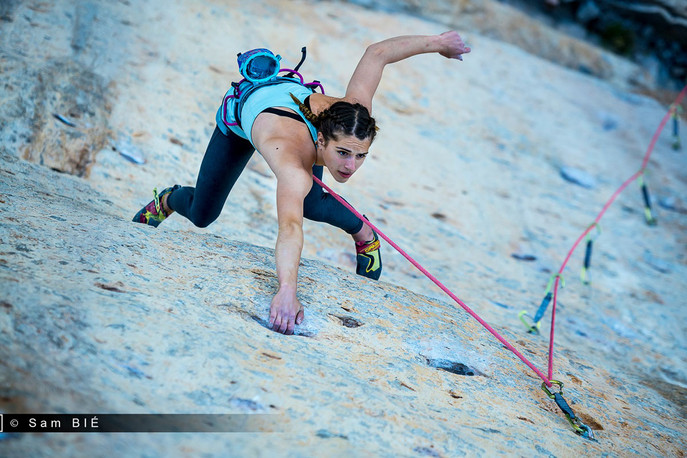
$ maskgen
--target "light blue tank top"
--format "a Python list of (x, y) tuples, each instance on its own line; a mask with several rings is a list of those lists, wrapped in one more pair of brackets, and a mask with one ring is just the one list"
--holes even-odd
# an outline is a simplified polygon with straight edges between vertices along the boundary
[[(226, 135), (231, 131), (243, 138), (248, 139), (254, 146), (251, 136), (252, 127), (257, 116), (266, 109), (272, 107), (284, 107), (294, 110), (304, 121), (310, 132), (313, 142), (317, 142), (317, 129), (305, 117), (297, 105), (291, 98), (289, 92), (302, 101), (314, 92), (298, 83), (287, 82), (265, 86), (257, 89), (250, 95), (244, 103), (240, 114), (241, 126), (227, 126), (223, 120), (224, 103), (220, 106), (216, 114), (217, 127)], [(239, 102), (233, 98), (228, 101), (226, 109), (226, 118), (228, 122), (235, 123), (234, 114), (234, 104)], [(227, 94), (233, 93), (233, 87)]]

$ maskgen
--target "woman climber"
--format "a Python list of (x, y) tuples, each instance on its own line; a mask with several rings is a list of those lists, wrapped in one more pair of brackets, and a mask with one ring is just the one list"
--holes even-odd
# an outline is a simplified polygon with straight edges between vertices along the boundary
[(245, 79), (240, 83), (235, 83), (233, 95), (227, 95), (217, 113), (217, 124), (201, 164), (195, 187), (176, 185), (154, 193), (154, 199), (136, 214), (133, 221), (156, 227), (173, 212), (177, 212), (199, 227), (205, 227), (217, 219), (233, 186), (255, 150), (261, 154), (277, 178), (276, 196), (278, 220), (278, 234), (275, 250), (276, 268), (279, 287), (271, 302), (269, 322), (271, 328), (281, 333), (292, 334), (296, 325), (304, 320), (303, 307), (297, 297), (297, 275), (303, 244), (303, 218), (329, 223), (353, 235), (357, 253), (357, 274), (377, 280), (382, 270), (379, 240), (374, 231), (314, 182), (313, 174), (320, 179), (325, 166), (337, 182), (346, 183), (363, 163), (377, 131), (375, 120), (371, 116), (372, 100), (386, 65), (423, 53), (438, 53), (444, 57), (462, 60), (461, 55), (471, 51), (454, 30), (433, 36), (399, 36), (369, 45), (350, 79), (344, 98), (337, 98), (314, 92), (312, 86), (290, 77), (278, 77), (280, 57), (262, 49), (239, 55), (239, 67)]

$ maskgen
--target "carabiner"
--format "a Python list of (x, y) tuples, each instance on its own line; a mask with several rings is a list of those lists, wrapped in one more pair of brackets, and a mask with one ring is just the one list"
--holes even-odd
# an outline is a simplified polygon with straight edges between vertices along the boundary
[(591, 428), (583, 423), (581, 421), (575, 414), (562, 395), (563, 383), (555, 380), (551, 380), (550, 384), (559, 386), (559, 391), (556, 393), (552, 393), (547, 386), (546, 382), (542, 382), (541, 388), (549, 398), (553, 399), (564, 414), (566, 418), (575, 431), (575, 433), (590, 440), (595, 440), (593, 433)]
[(521, 321), (525, 326), (527, 328), (527, 332), (531, 334), (539, 334), (539, 329), (541, 324), (540, 322), (534, 323), (531, 325), (526, 321), (524, 317), (529, 314), (524, 310), (518, 314), (518, 316)]
[(657, 219), (653, 216), (652, 211), (651, 201), (648, 188), (646, 185), (644, 178), (644, 171), (641, 172), (643, 173), (638, 176), (638, 180), (643, 198), (644, 202), (644, 213), (646, 221), (648, 225), (653, 226), (657, 224)]
[(518, 316), (528, 330), (528, 333), (534, 333), (539, 334), (539, 329), (541, 324), (541, 320), (547, 309), (553, 297), (553, 293), (552, 289), (556, 278), (560, 278), (561, 282), (561, 287), (565, 287), (565, 281), (563, 275), (559, 273), (558, 274), (552, 275), (547, 285), (544, 297), (533, 319), (533, 324), (531, 325), (525, 321), (524, 317), (528, 313), (525, 311), (521, 311)]
[(673, 139), (672, 148), (676, 151), (681, 149), (681, 143), (679, 133), (679, 125), (680, 115), (683, 108), (679, 105), (671, 105), (673, 124)]
[(601, 230), (599, 225), (596, 221), (589, 226), (586, 238), (587, 240), (585, 255), (580, 277), (583, 284), (587, 285), (591, 283), (588, 273), (589, 269), (590, 269), (593, 244), (595, 237), (592, 237), (589, 232), (591, 228), (596, 227), (598, 232), (597, 237), (601, 234)]
[[(554, 393), (551, 392), (547, 386), (546, 382), (542, 382), (541, 388), (546, 394), (549, 398), (554, 399)], [(559, 381), (555, 380), (551, 380), (550, 383), (553, 385), (558, 385), (559, 387), (559, 393), (562, 393), (563, 385), (563, 383)]]

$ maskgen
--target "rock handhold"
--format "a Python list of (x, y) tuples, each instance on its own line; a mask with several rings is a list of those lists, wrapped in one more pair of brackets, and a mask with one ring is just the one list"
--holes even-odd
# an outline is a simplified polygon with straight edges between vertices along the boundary
[(662, 259), (656, 257), (651, 253), (649, 251), (645, 251), (644, 255), (644, 259), (647, 264), (652, 268), (658, 272), (666, 274), (671, 273), (671, 265), (666, 261)]
[(585, 188), (589, 189), (593, 189), (596, 185), (596, 181), (593, 176), (583, 170), (571, 167), (564, 166), (560, 169), (560, 173), (561, 177), (567, 181)]
[(478, 371), (460, 362), (456, 362), (445, 359), (436, 359), (426, 358), (426, 362), (428, 366), (438, 369), (453, 373), (457, 375), (468, 376), (483, 375)]
[(523, 253), (513, 253), (512, 252), (511, 257), (517, 260), (531, 262), (531, 261), (535, 261), (537, 258), (535, 255)]
[(687, 208), (682, 204), (681, 200), (673, 196), (658, 196), (658, 204), (660, 207), (670, 211), (679, 213), (683, 214), (687, 213)]
[(33, 132), (31, 141), (24, 150), (23, 158), (60, 172), (87, 177), (98, 153), (106, 144), (110, 134), (108, 124), (109, 107), (107, 101), (106, 82), (102, 77), (76, 62), (68, 60), (48, 62), (40, 71), (38, 77), (40, 84), (36, 85), (30, 99), (36, 101), (36, 108), (31, 124)]

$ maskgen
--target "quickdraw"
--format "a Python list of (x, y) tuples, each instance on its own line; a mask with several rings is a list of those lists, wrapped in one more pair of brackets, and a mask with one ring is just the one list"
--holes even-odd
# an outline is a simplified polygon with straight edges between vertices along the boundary
[[(585, 251), (585, 255), (583, 265), (581, 272), (581, 280), (583, 284), (588, 285), (591, 283), (589, 271), (591, 265), (591, 261), (594, 238), (590, 234), (588, 230), (587, 237), (587, 242)], [(601, 232), (600, 226), (597, 222), (591, 224), (589, 229), (596, 226), (598, 233), (597, 237)]]
[(573, 428), (575, 433), (590, 440), (595, 440), (593, 432), (589, 426), (585, 424), (577, 417), (572, 409), (562, 395), (563, 383), (556, 380), (551, 380), (551, 385), (559, 385), (559, 392), (552, 393), (544, 382), (542, 383), (541, 387), (548, 397), (554, 400), (565, 416)]
[(657, 224), (657, 220), (655, 218), (652, 213), (651, 201), (648, 189), (645, 182), (644, 177), (644, 171), (638, 176), (638, 180), (641, 190), (644, 202), (644, 212), (646, 221), (648, 225), (653, 226)]
[(526, 310), (521, 311), (518, 316), (528, 330), (527, 332), (533, 334), (539, 334), (539, 330), (541, 325), (541, 321), (552, 299), (553, 295), (552, 287), (556, 278), (561, 278), (561, 287), (565, 287), (565, 280), (561, 274), (556, 274), (551, 276), (546, 289), (544, 297), (534, 317), (532, 325), (526, 322), (525, 318), (528, 314)]
[(681, 143), (679, 133), (679, 125), (680, 115), (682, 111), (682, 107), (674, 103), (671, 107), (672, 112), (673, 126), (673, 139), (672, 148), (677, 151), (681, 149)]
[[(328, 187), (314, 175), (313, 180), (329, 193), (340, 203), (373, 229), (379, 236), (386, 241), (449, 296), (537, 375), (543, 380), (541, 387), (548, 397), (555, 401), (577, 434), (590, 440), (595, 440), (592, 430), (579, 419), (562, 396), (563, 383), (553, 380), (553, 353), (556, 301), (556, 292), (560, 281), (562, 288), (564, 284), (562, 273), (575, 249), (594, 225), (590, 226), (583, 235), (578, 238), (569, 252), (558, 273), (552, 276), (548, 284), (545, 297), (537, 312), (533, 325), (529, 325), (524, 319), (526, 312), (520, 312), (520, 318), (530, 330), (539, 330), (539, 323), (549, 304), (553, 301), (553, 306), (548, 357), (548, 377), (512, 345), (437, 279), (366, 218), (358, 212), (345, 200)], [(662, 121), (654, 136), (643, 161), (642, 169), (623, 183), (607, 202), (595, 220), (596, 225), (620, 193), (633, 181), (643, 173), (659, 135), (666, 123), (668, 114)], [(676, 100), (677, 105), (687, 94), (687, 86), (685, 86)], [(589, 248), (584, 267), (588, 270), (591, 259), (591, 248)], [(560, 390), (556, 393), (552, 393), (548, 386), (558, 385)], [(648, 202), (648, 191), (646, 195)]]

